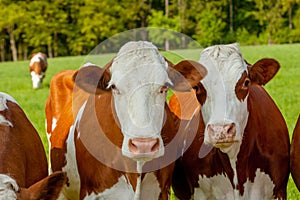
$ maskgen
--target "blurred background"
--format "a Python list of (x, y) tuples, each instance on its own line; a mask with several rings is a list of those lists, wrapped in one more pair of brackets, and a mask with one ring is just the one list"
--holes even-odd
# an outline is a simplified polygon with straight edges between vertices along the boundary
[[(0, 62), (8, 61), (27, 60), (33, 52), (41, 51), (46, 53), (49, 57), (86, 55), (98, 44), (117, 33), (131, 29), (145, 27), (157, 27), (170, 29), (187, 35), (194, 39), (203, 47), (222, 43), (239, 42), (243, 45), (273, 44), (294, 43), (300, 42), (300, 0), (217, 0), (213, 1), (205, 0), (89, 0), (44, 0), (40, 1), (22, 0), (0, 0)], [(167, 41), (161, 41), (165, 43), (166, 50), (170, 47)], [(145, 39), (150, 36), (146, 34)]]

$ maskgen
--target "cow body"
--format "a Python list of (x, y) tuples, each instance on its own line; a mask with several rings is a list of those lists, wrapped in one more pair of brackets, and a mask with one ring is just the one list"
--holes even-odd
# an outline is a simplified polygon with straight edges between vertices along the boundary
[[(65, 132), (66, 127), (62, 126), (60, 121), (65, 119), (63, 114), (58, 121), (54, 132), (58, 132), (51, 137), (51, 161), (53, 171), (61, 170), (66, 172), (69, 180), (62, 193), (61, 199), (147, 199), (168, 199), (172, 172), (177, 154), (176, 149), (179, 141), (172, 142), (179, 128), (180, 122), (178, 118), (172, 114), (166, 105), (166, 92), (169, 87), (182, 91), (188, 91), (206, 74), (203, 66), (195, 62), (183, 61), (174, 66), (160, 55), (156, 47), (150, 43), (141, 41), (127, 43), (120, 50), (117, 56), (102, 69), (94, 65), (82, 67), (74, 76), (75, 85), (90, 93), (89, 98), (83, 104), (76, 116), (74, 123), (69, 128), (66, 140), (62, 147), (52, 147), (61, 132)], [(184, 68), (189, 70), (184, 76), (180, 75)], [(69, 105), (69, 111), (64, 113), (73, 112)], [(192, 71), (194, 75), (190, 76)]]
[(199, 115), (198, 132), (191, 145), (176, 164), (173, 179), (173, 188), (176, 196), (180, 199), (278, 199), (286, 199), (286, 189), (289, 173), (289, 137), (285, 122), (277, 106), (261, 85), (267, 83), (277, 72), (279, 65), (274, 59), (262, 59), (252, 66), (246, 64), (236, 45), (231, 45), (220, 45), (211, 47), (204, 50), (201, 55), (200, 62), (208, 69), (208, 74), (198, 85), (196, 89), (196, 95), (201, 107)]
[[(0, 164), (0, 186), (1, 190), (0, 194), (0, 198), (9, 200), (16, 199), (39, 199), (43, 198), (54, 199), (57, 197), (60, 190), (65, 181), (65, 178), (64, 174), (60, 173), (53, 174), (51, 177), (47, 177), (47, 161), (43, 145), (37, 132), (15, 100), (10, 96), (4, 93), (0, 93), (0, 131), (1, 135), (0, 144), (0, 160), (2, 161)], [(49, 188), (48, 184), (52, 184)]]
[(292, 138), (291, 149), (291, 156), (290, 160), (291, 170), (291, 174), (296, 185), (299, 191), (300, 189), (300, 114), (297, 121), (297, 122), (295, 126)]
[(45, 73), (47, 69), (48, 65), (47, 58), (46, 54), (45, 54), (38, 52), (40, 53), (37, 53), (33, 54), (31, 60), (30, 59), (29, 69), (32, 80), (32, 85), (34, 89), (36, 89), (40, 87), (45, 76)]

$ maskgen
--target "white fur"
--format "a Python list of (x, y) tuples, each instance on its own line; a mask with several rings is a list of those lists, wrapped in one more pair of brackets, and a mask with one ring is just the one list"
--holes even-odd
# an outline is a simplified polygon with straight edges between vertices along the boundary
[(148, 42), (129, 42), (122, 47), (114, 60), (110, 69), (112, 76), (109, 85), (114, 84), (118, 89), (118, 91), (113, 92), (115, 109), (121, 125), (122, 132), (124, 135), (122, 150), (123, 155), (131, 157), (128, 145), (129, 139), (136, 138), (158, 138), (160, 143), (159, 152), (152, 158), (162, 156), (164, 152), (163, 142), (160, 135), (163, 123), (164, 107), (166, 95), (160, 93), (161, 86), (170, 81), (167, 73), (166, 62), (163, 57), (159, 54), (158, 49), (152, 44)]
[(16, 200), (17, 198), (16, 192), (20, 189), (19, 188), (15, 180), (7, 175), (3, 174), (0, 174), (0, 199), (3, 200)]
[(38, 62), (39, 64), (41, 58), (45, 63), (46, 67), (47, 65), (47, 61), (45, 57), (43, 56), (41, 52), (40, 52), (38, 53), (31, 58), (30, 62), (30, 66), (32, 66), (34, 62)]
[[(0, 92), (0, 111), (2, 111), (8, 109), (7, 102), (7, 100), (12, 102), (18, 105), (18, 104), (14, 98), (9, 95), (5, 93)], [(0, 115), (0, 124), (3, 125), (13, 127), (13, 126), (12, 122), (8, 121), (3, 115)]]
[(110, 188), (107, 189), (102, 192), (103, 193), (97, 194), (93, 193), (89, 195), (88, 195), (83, 199), (88, 200), (101, 199), (118, 200), (122, 199), (123, 200), (133, 200), (135, 195), (132, 187), (129, 183), (125, 176), (121, 176), (116, 184)]
[(41, 72), (41, 75), (37, 74), (33, 71), (32, 70), (31, 75), (32, 80), (33, 88), (36, 89), (40, 87), (42, 82), (41, 81), (41, 80), (43, 76)]
[(11, 96), (5, 93), (1, 92), (0, 93), (0, 111), (2, 111), (8, 108), (6, 102), (7, 104), (7, 100), (12, 102), (18, 105), (19, 105), (15, 99)]
[(143, 199), (152, 200), (157, 200), (159, 197), (161, 190), (158, 181), (153, 173), (147, 173), (143, 179), (142, 182), (141, 180), (141, 176), (138, 177), (138, 183), (140, 180), (141, 184), (137, 184), (137, 187), (135, 192), (132, 187), (129, 183), (125, 176), (121, 176), (116, 184), (110, 188), (109, 188), (98, 194), (93, 193), (84, 197), (85, 200), (103, 199), (116, 200), (122, 199), (123, 200), (145, 200)]
[[(205, 125), (219, 123), (219, 124), (230, 123), (234, 123), (236, 126), (236, 135), (234, 139), (236, 141), (240, 141), (239, 143), (228, 149), (221, 149), (224, 153), (230, 152), (230, 157), (236, 156), (239, 149), (249, 114), (247, 108), (247, 96), (244, 101), (240, 101), (236, 96), (235, 89), (236, 84), (241, 77), (243, 72), (247, 70), (247, 66), (242, 57), (237, 44), (232, 44), (228, 45), (219, 45), (206, 48), (201, 54), (199, 62), (205, 66), (208, 71), (207, 75), (201, 82), (206, 90), (207, 92), (207, 97), (205, 102), (201, 109)], [(206, 127), (204, 142), (214, 144), (215, 141), (211, 141), (208, 135)]]
[(66, 172), (68, 179), (68, 187), (66, 184), (62, 189), (62, 190), (58, 199), (61, 200), (65, 200), (70, 199), (75, 200), (79, 200), (80, 184), (80, 178), (77, 165), (76, 158), (76, 153), (74, 141), (74, 134), (75, 126), (71, 126), (69, 134), (66, 143), (67, 148), (66, 159), (66, 164), (62, 169), (62, 171)]
[(205, 176), (199, 176), (199, 188), (195, 188), (194, 199), (197, 200), (217, 199), (230, 200), (234, 199), (245, 200), (268, 200), (273, 199), (273, 190), (275, 186), (270, 177), (259, 169), (257, 169), (255, 178), (253, 183), (248, 179), (244, 185), (244, 193), (241, 197), (238, 190), (234, 189), (231, 184), (229, 179), (226, 175), (222, 174), (217, 175), (209, 178)]

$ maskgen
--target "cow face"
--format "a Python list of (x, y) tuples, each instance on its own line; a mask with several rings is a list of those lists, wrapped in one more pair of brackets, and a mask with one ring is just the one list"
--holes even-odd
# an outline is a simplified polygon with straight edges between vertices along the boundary
[(247, 124), (248, 117), (249, 113), (247, 105), (247, 100), (249, 93), (249, 87), (254, 84), (264, 85), (275, 75), (279, 68), (278, 62), (272, 59), (262, 59), (252, 66), (248, 65), (243, 58), (237, 44), (232, 44), (228, 45), (221, 45), (209, 47), (202, 52), (199, 62), (207, 68), (208, 72), (207, 76), (198, 84), (197, 91), (197, 97), (201, 105), (201, 112), (206, 126), (204, 142), (220, 148), (225, 152), (229, 151), (234, 146), (239, 147), (242, 139), (244, 130)]
[[(122, 147), (122, 154), (132, 159), (146, 161), (164, 155), (164, 143), (161, 136), (161, 132), (164, 122), (164, 112), (167, 91), (169, 87), (176, 90), (187, 91), (192, 87), (196, 85), (198, 80), (205, 76), (206, 71), (203, 66), (196, 62), (190, 61), (183, 61), (175, 65), (164, 59), (159, 53), (157, 48), (152, 43), (140, 41), (138, 42), (129, 42), (122, 47), (116, 57), (103, 69), (93, 66), (81, 68), (78, 73), (80, 76), (76, 78), (76, 84), (83, 89), (89, 92), (99, 94), (103, 92), (111, 92), (113, 96), (113, 104), (120, 126), (121, 131), (124, 137)], [(102, 72), (101, 78), (94, 75), (99, 73), (100, 69)], [(97, 89), (92, 89), (91, 85), (96, 85)], [(184, 75), (179, 75), (181, 71)]]

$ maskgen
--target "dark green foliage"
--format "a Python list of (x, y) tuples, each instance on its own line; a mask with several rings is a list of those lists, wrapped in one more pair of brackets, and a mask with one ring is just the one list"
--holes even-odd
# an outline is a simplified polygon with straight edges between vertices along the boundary
[[(242, 44), (268, 44), (295, 43), (300, 42), (300, 0), (247, 0), (243, 1), (237, 0), (218, 0), (214, 1), (200, 0), (87, 0), (69, 0), (17, 1), (0, 0), (0, 61), (28, 59), (33, 52), (42, 51), (51, 57), (88, 54), (93, 48), (106, 39), (118, 33), (131, 29), (143, 27), (155, 27), (166, 28), (186, 34), (196, 40), (204, 47), (220, 43), (240, 42)], [(163, 39), (157, 37), (158, 41)]]

